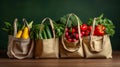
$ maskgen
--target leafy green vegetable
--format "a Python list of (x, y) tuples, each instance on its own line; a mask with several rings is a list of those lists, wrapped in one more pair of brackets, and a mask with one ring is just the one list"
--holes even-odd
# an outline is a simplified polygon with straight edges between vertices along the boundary
[(1, 28), (2, 31), (7, 32), (8, 35), (13, 35), (14, 30), (13, 25), (9, 22), (4, 22), (4, 26), (2, 27)]
[(30, 38), (35, 39), (40, 39), (44, 37), (41, 37), (41, 33), (44, 29), (45, 26), (42, 24), (36, 24), (32, 26), (30, 33)]
[(53, 35), (52, 31), (50, 27), (50, 24), (45, 23), (43, 24), (39, 24), (33, 25), (32, 29), (31, 30), (30, 37), (36, 39), (49, 39), (53, 37)]
[[(78, 21), (74, 15), (73, 15), (69, 18), (68, 23), (67, 27), (68, 26), (69, 27), (76, 26)], [(66, 25), (66, 24), (69, 14), (65, 15), (58, 20), (57, 23), (61, 24)], [(77, 18), (79, 19), (79, 23), (81, 26), (82, 22), (80, 19), (81, 18)]]
[[(64, 32), (66, 24), (69, 14), (65, 15), (59, 19), (59, 20), (54, 23), (55, 30), (56, 34), (56, 37), (61, 37)], [(67, 27), (77, 26), (78, 25), (78, 21), (75, 16), (72, 15), (69, 19), (68, 22)], [(82, 22), (80, 19), (81, 18), (77, 18), (79, 19), (79, 23), (81, 26)]]
[(61, 24), (54, 23), (55, 33), (56, 37), (61, 37), (64, 32), (64, 30), (65, 26)]

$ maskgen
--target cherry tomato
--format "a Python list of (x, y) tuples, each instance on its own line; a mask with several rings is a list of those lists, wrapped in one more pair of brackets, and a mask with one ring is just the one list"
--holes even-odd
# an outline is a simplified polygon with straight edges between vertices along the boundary
[(88, 36), (90, 34), (90, 30), (86, 30), (85, 32), (85, 36)]
[(80, 27), (82, 31), (86, 31), (87, 29), (87, 25), (86, 24), (82, 24)]
[(81, 36), (84, 36), (85, 35), (85, 31), (81, 31)]
[(92, 26), (88, 26), (88, 30), (91, 31), (92, 31)]

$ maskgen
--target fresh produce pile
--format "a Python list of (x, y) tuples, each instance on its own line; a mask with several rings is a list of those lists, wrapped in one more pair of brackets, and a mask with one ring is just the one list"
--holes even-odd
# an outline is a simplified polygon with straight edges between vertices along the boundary
[[(95, 23), (96, 21), (95, 26), (94, 35), (98, 36), (102, 36), (106, 34), (110, 36), (113, 36), (115, 33), (115, 29), (114, 31), (115, 27), (112, 21), (106, 18), (103, 18), (103, 14), (102, 13), (99, 17), (98, 16), (96, 20)], [(89, 20), (88, 25), (91, 26), (92, 26), (93, 22), (93, 18), (92, 18), (90, 19)]]
[(75, 27), (67, 27), (65, 30), (65, 35), (66, 39), (70, 42), (74, 42), (78, 40), (79, 38), (78, 30), (77, 26)]
[[(57, 27), (59, 30), (60, 28), (60, 32), (61, 31), (59, 36), (57, 37), (60, 37), (65, 33), (65, 35), (66, 39), (70, 42), (74, 42), (78, 40), (79, 39), (78, 30), (78, 22), (79, 21), (80, 26), (82, 23), (82, 22), (78, 17), (78, 21), (77, 21), (76, 17), (75, 16), (71, 16), (68, 21), (67, 27), (66, 29), (66, 24), (69, 14), (68, 14), (66, 15), (65, 15), (62, 17), (57, 21), (56, 22), (57, 24), (55, 24)], [(57, 25), (59, 24), (59, 26), (57, 26)], [(55, 32), (57, 33), (58, 31)], [(56, 29), (56, 28), (55, 27), (55, 29)], [(65, 32), (64, 31), (65, 29)], [(57, 35), (57, 34), (56, 34), (56, 35)]]
[[(93, 35), (96, 36), (102, 36), (108, 34), (106, 35), (113, 36), (115, 33), (115, 29), (114, 31), (115, 26), (113, 25), (112, 21), (106, 18), (103, 18), (103, 14), (102, 14), (98, 17), (97, 18), (95, 21), (95, 26)], [(72, 16), (68, 22), (67, 28), (65, 30), (65, 36), (68, 42), (74, 42), (78, 40), (79, 38), (78, 30), (77, 23), (77, 22), (74, 16), (73, 17)], [(90, 35), (93, 29), (92, 30), (93, 26), (93, 18), (89, 19), (88, 23), (82, 23), (80, 20), (80, 26), (79, 24), (80, 28), (80, 33), (81, 31), (80, 35), (81, 37), (88, 36)], [(62, 25), (63, 23), (65, 25), (66, 20), (65, 17), (67, 17), (67, 15), (62, 17), (61, 17), (60, 21)]]
[(31, 29), (31, 33), (30, 34), (31, 38), (40, 39), (48, 39), (53, 38), (53, 32), (51, 27), (50, 24), (37, 24), (32, 26), (34, 27)]
[[(60, 18), (60, 19), (55, 22), (54, 21), (54, 25), (56, 33), (56, 37), (61, 37), (63, 35), (66, 24), (67, 20), (69, 14), (68, 14), (66, 15), (65, 15), (61, 17)], [(67, 28), (68, 26), (68, 28), (77, 26), (77, 21), (75, 17), (74, 16), (70, 16), (72, 17), (68, 20)], [(81, 22), (78, 24), (82, 24), (82, 22), (79, 18), (79, 22)]]
[[(17, 23), (17, 29), (18, 29), (17, 33), (15, 37), (18, 38), (27, 39), (31, 37), (29, 35), (30, 31), (31, 27), (32, 28), (33, 21), (32, 21), (27, 25), (29, 26), (23, 25), (17, 22), (16, 25)], [(10, 35), (14, 35), (14, 29), (13, 24), (12, 24), (9, 22), (4, 22), (4, 27), (1, 28), (1, 30), (7, 32), (9, 36)]]
[(92, 26), (88, 26), (87, 24), (83, 24), (80, 26), (81, 30), (81, 37), (90, 35), (92, 28)]
[[(53, 21), (54, 28), (55, 30), (55, 34), (56, 38), (60, 38), (65, 32), (65, 35), (66, 39), (70, 42), (74, 42), (78, 40), (79, 40), (78, 28), (81, 28), (80, 29), (80, 33), (81, 31), (80, 35), (81, 37), (88, 36), (91, 34), (93, 22), (93, 18), (89, 19), (88, 23), (82, 23), (82, 22), (79, 18), (79, 27), (78, 27), (78, 23), (76, 22), (78, 22), (74, 16), (71, 16), (69, 20), (68, 21), (67, 27), (66, 25), (67, 19), (69, 14), (68, 14), (66, 15), (65, 15), (58, 20), (57, 21)], [(24, 27), (21, 23), (17, 23), (18, 30), (17, 33), (16, 38), (22, 38), (26, 39), (30, 37), (30, 38), (35, 39), (48, 39), (53, 38), (53, 32), (51, 27), (50, 24), (46, 23), (47, 24), (33, 24), (33, 22), (32, 20), (29, 24), (28, 22), (28, 27), (24, 25)], [(95, 22), (97, 23), (95, 23), (94, 34), (92, 35), (97, 36), (102, 36), (107, 34), (108, 35), (113, 36), (115, 33), (115, 29), (114, 31), (115, 26), (113, 25), (112, 21), (106, 18), (103, 18), (103, 14), (98, 17), (95, 18), (97, 18)], [(3, 27), (0, 29), (8, 33), (8, 35), (13, 35), (14, 30), (13, 25), (9, 22), (4, 22), (4, 27)], [(30, 27), (30, 31), (29, 29)]]

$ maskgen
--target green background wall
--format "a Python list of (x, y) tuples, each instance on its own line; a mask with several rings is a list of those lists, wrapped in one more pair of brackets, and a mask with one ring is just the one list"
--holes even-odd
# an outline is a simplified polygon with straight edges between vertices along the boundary
[[(116, 27), (116, 35), (115, 33), (114, 37), (111, 37), (111, 41), (113, 48), (113, 50), (120, 50), (120, 22), (119, 24), (120, 16), (120, 0), (0, 0), (0, 25), (2, 26), (4, 21), (8, 21), (13, 22), (14, 18), (18, 18), (21, 22), (22, 18), (26, 18), (29, 21), (34, 20), (35, 23), (40, 23), (41, 20), (46, 17), (49, 17), (55, 20), (57, 20), (62, 16), (66, 14), (71, 13), (71, 12), (76, 14), (80, 17), (82, 21), (86, 23), (88, 20), (88, 18), (93, 17), (99, 16), (102, 13), (104, 13), (106, 17), (112, 20)], [(6, 50), (7, 48), (7, 43), (8, 39), (7, 38), (7, 34), (5, 32), (1, 31), (0, 32), (0, 50)]]

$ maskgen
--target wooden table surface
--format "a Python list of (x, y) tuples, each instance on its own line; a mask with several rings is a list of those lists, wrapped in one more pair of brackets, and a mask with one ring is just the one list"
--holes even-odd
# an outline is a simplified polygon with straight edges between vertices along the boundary
[(12, 59), (1, 57), (0, 60), (0, 67), (120, 67), (120, 52), (114, 52), (113, 54), (113, 58), (111, 59), (26, 59), (22, 60)]

